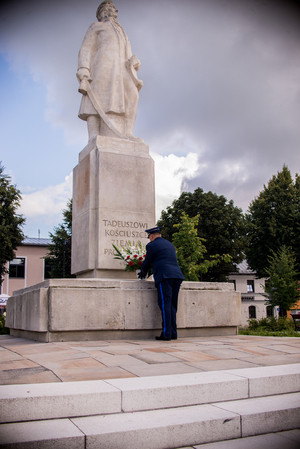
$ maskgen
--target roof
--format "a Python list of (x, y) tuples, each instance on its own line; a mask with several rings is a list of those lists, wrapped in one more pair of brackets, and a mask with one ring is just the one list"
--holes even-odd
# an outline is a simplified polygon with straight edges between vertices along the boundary
[(22, 241), (22, 245), (26, 245), (43, 246), (47, 246), (51, 243), (51, 239), (45, 238), (33, 238), (27, 237)]
[(237, 270), (238, 274), (255, 274), (255, 272), (249, 268), (247, 261), (248, 260), (244, 260), (244, 261), (237, 265)]

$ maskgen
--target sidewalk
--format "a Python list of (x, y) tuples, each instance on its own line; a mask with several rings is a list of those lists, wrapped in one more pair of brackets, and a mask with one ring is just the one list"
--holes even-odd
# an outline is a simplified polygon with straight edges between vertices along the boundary
[(152, 340), (114, 340), (70, 342), (41, 343), (5, 335), (1, 335), (0, 340), (0, 385), (81, 381), (155, 376), (235, 369), (300, 363), (300, 338), (241, 336), (234, 336), (181, 338), (167, 342), (163, 342)]
[[(11, 417), (0, 425), (0, 446), (22, 447), (51, 447), (59, 449), (72, 447), (82, 449), (92, 441), (104, 442), (108, 438), (116, 439), (117, 445), (108, 447), (129, 448), (140, 448), (139, 439), (130, 435), (132, 425), (140, 436), (148, 433), (148, 439), (142, 443), (147, 448), (159, 447), (152, 441), (165, 437), (166, 428), (172, 428), (173, 441), (170, 446), (186, 449), (297, 449), (300, 445), (300, 430), (298, 424), (298, 367), (270, 368), (269, 377), (255, 378), (257, 371), (222, 373), (226, 370), (296, 364), (300, 364), (300, 338), (242, 336), (181, 338), (167, 342), (151, 340), (124, 340), (41, 343), (5, 335), (0, 337), (0, 383), (3, 395), (3, 406)], [(203, 435), (213, 424), (214, 432), (221, 431), (223, 441), (202, 444), (206, 441)], [(220, 371), (210, 375), (194, 385), (187, 373), (202, 373), (199, 377), (206, 377), (205, 372)], [(118, 407), (117, 411), (98, 411), (98, 407), (112, 407), (115, 402)], [(96, 387), (88, 382), (81, 382), (79, 391), (76, 381), (100, 380)], [(237, 400), (228, 397), (225, 401), (217, 395), (237, 395)], [(159, 387), (159, 404), (152, 402)], [(210, 392), (210, 402), (206, 404), (204, 398), (208, 393), (206, 389)], [(174, 401), (184, 400), (182, 405), (171, 406)], [(258, 436), (250, 436), (258, 424)], [(196, 406), (194, 394), (198, 394), (200, 402)], [(183, 374), (170, 379), (164, 375)], [(273, 389), (276, 385), (281, 385), (282, 392)], [(25, 384), (46, 384), (33, 386), (29, 389)], [(199, 443), (188, 446), (193, 438)], [(277, 391), (274, 396), (270, 396), (270, 384), (273, 392)], [(131, 403), (131, 413), (125, 413)], [(92, 411), (86, 412), (86, 406), (90, 406)], [(49, 383), (60, 383), (51, 388)], [(213, 390), (215, 403), (211, 403)], [(222, 381), (227, 385), (226, 390), (222, 386)], [(193, 387), (193, 394), (186, 394)], [(111, 430), (109, 425), (115, 426), (116, 430)], [(147, 405), (146, 409), (141, 404), (145, 401)], [(64, 385), (61, 382), (75, 382)], [(106, 426), (100, 426), (104, 419)]]

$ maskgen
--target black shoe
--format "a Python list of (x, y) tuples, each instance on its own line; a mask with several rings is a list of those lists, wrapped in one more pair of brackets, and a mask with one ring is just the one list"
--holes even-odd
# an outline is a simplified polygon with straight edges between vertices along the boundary
[(172, 340), (177, 340), (177, 336), (173, 336), (175, 337), (171, 337)]
[(171, 338), (169, 338), (162, 336), (156, 336), (155, 338), (156, 340), (165, 341), (171, 341)]

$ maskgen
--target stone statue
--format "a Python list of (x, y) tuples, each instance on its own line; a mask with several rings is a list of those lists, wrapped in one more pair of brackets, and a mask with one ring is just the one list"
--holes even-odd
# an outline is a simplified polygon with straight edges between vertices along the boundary
[(91, 24), (85, 36), (79, 52), (77, 77), (80, 84), (79, 91), (82, 95), (79, 113), (79, 118), (87, 121), (88, 132), (90, 141), (98, 135), (122, 138), (137, 141), (143, 140), (133, 136), (133, 130), (137, 113), (138, 93), (144, 83), (137, 78), (136, 72), (140, 67), (140, 61), (132, 54), (129, 40), (117, 19), (117, 9), (111, 0), (104, 0), (97, 9), (96, 16), (99, 21)]

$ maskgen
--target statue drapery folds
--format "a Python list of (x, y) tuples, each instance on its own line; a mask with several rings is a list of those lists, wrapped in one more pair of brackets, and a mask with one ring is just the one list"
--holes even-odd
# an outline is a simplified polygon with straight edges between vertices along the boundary
[(136, 55), (132, 55), (129, 39), (117, 19), (117, 10), (111, 0), (103, 1), (96, 12), (98, 22), (91, 24), (84, 38), (79, 52), (77, 77), (80, 83), (79, 92), (83, 94), (78, 116), (82, 119), (87, 121), (89, 136), (89, 142), (98, 135), (124, 138), (138, 141), (143, 140), (133, 136), (133, 130), (137, 113), (138, 93), (143, 83), (137, 77), (136, 71), (141, 67)]

